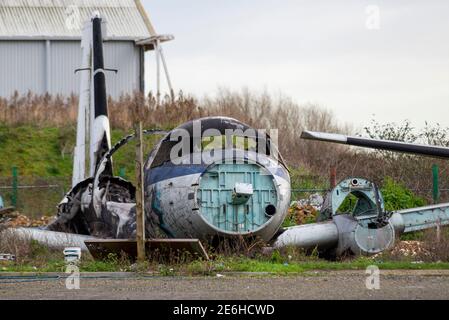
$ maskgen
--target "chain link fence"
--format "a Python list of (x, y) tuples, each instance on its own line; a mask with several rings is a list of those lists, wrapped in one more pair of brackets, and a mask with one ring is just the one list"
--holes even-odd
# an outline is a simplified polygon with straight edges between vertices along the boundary
[[(13, 170), (11, 177), (0, 177), (0, 196), (2, 197), (5, 207), (14, 207), (22, 214), (34, 219), (46, 216), (54, 216), (57, 211), (57, 206), (71, 187), (71, 177), (30, 177), (20, 176)], [(317, 175), (292, 175), (292, 202), (311, 198), (312, 195), (320, 194), (323, 198), (332, 189), (332, 185), (335, 185), (335, 174), (331, 173), (329, 177), (324, 177)], [(427, 190), (410, 190), (413, 192), (428, 195), (428, 200), (433, 199), (434, 202), (443, 202), (449, 200), (449, 189), (443, 188), (438, 188), (438, 171), (435, 169), (433, 178), (434, 188)]]
[(34, 219), (46, 216), (54, 216), (57, 212), (57, 206), (65, 194), (70, 190), (71, 178), (67, 177), (44, 178), (36, 177), (0, 177), (0, 195), (3, 199), (5, 207), (14, 207), (22, 214)]

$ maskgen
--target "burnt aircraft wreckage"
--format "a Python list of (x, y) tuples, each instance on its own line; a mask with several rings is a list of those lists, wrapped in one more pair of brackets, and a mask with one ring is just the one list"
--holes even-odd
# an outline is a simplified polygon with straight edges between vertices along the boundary
[[(189, 122), (167, 133), (159, 130), (149, 130), (144, 133), (164, 136), (149, 156), (145, 166), (145, 191), (146, 234), (153, 238), (159, 233), (169, 238), (183, 238), (210, 239), (214, 237), (253, 236), (269, 241), (282, 225), (290, 203), (290, 180), (288, 170), (282, 159), (278, 159), (276, 147), (268, 135), (261, 135), (255, 130), (237, 120), (221, 117), (212, 117)], [(98, 238), (131, 239), (136, 237), (135, 187), (131, 183), (113, 176), (113, 154), (135, 137), (129, 136), (111, 148), (104, 72), (101, 33), (101, 18), (92, 19), (93, 77), (93, 102), (90, 106), (80, 108), (80, 113), (89, 108), (93, 118), (89, 136), (91, 148), (90, 156), (91, 178), (82, 180), (85, 160), (83, 152), (85, 133), (78, 142), (79, 147), (75, 153), (74, 187), (59, 206), (58, 220), (47, 228), (54, 231), (64, 231), (93, 236)], [(236, 142), (239, 138), (246, 139), (247, 148), (223, 148), (222, 142)], [(78, 134), (86, 132), (82, 117), (78, 127)], [(89, 87), (81, 92), (89, 93)], [(91, 100), (85, 96), (85, 101)]]
[[(191, 137), (196, 125), (201, 132), (203, 139), (222, 139), (226, 133), (233, 132), (233, 137), (240, 132), (252, 129), (234, 119), (215, 117), (190, 122), (168, 133), (151, 153), (145, 166), (146, 230), (147, 234), (155, 236), (157, 226), (164, 235), (170, 238), (196, 238), (203, 239), (216, 237), (248, 236), (259, 237), (267, 241), (271, 239), (283, 223), (290, 203), (290, 180), (288, 170), (284, 164), (268, 154), (258, 154), (254, 151), (245, 151), (234, 149), (213, 150), (205, 160), (205, 152), (192, 152), (179, 157), (171, 157), (181, 134)], [(130, 136), (106, 153), (99, 163), (95, 176), (80, 183), (67, 195), (59, 207), (58, 221), (49, 226), (49, 230), (60, 231), (64, 230), (104, 238), (128, 239), (135, 237), (135, 187), (130, 183), (105, 173), (111, 165), (112, 155), (122, 146), (134, 138)], [(258, 137), (258, 141), (254, 140), (254, 146), (270, 144), (271, 139)], [(148, 134), (163, 133), (159, 131), (147, 131)], [(192, 146), (193, 141), (189, 138), (187, 148)], [(214, 136), (207, 135), (213, 131)]]
[[(355, 254), (374, 254), (379, 253), (393, 246), (395, 242), (395, 238), (401, 234), (449, 225), (449, 203), (438, 204), (424, 207), (401, 210), (393, 212), (386, 212), (381, 192), (375, 184), (367, 180), (359, 178), (350, 178), (343, 181), (332, 191), (328, 194), (321, 209), (321, 214), (317, 219), (322, 223), (294, 227), (283, 233), (276, 242), (275, 246), (280, 247), (291, 245), (306, 248), (316, 248), (338, 255), (349, 252)], [(449, 148), (392, 141), (347, 136), (339, 134), (306, 131), (301, 134), (302, 139), (342, 144), (354, 146), (400, 152), (449, 159)], [(349, 212), (339, 212), (339, 208), (348, 195), (355, 196), (357, 200)], [(316, 230), (315, 236), (310, 237), (312, 228)]]
[[(355, 254), (374, 254), (390, 248), (399, 234), (449, 224), (449, 204), (444, 204), (387, 213), (380, 191), (374, 183), (362, 178), (347, 178), (327, 195), (317, 223), (283, 229), (282, 225), (288, 213), (291, 197), (291, 186), (289, 170), (270, 135), (252, 128), (237, 120), (223, 117), (210, 117), (189, 122), (169, 132), (148, 129), (145, 134), (163, 136), (146, 161), (144, 182), (146, 230), (147, 237), (185, 238), (198, 239), (215, 244), (222, 239), (259, 238), (277, 249), (293, 246), (308, 249), (316, 248), (320, 251), (332, 255), (339, 255), (349, 252)], [(11, 231), (21, 236), (26, 236), (55, 247), (80, 245), (86, 251), (85, 239), (136, 239), (136, 189), (131, 183), (113, 175), (113, 154), (135, 138), (132, 134), (112, 147), (109, 126), (105, 74), (103, 56), (102, 19), (96, 14), (86, 26), (83, 35), (83, 63), (79, 115), (73, 177), (73, 188), (58, 206), (58, 219), (45, 229), (16, 229)], [(449, 158), (449, 149), (318, 133), (304, 132), (303, 138), (394, 150)], [(341, 203), (350, 195), (355, 196), (357, 200), (348, 212), (340, 212)], [(89, 146), (90, 173), (86, 174), (86, 139)]]
[[(270, 241), (280, 229), (288, 211), (291, 193), (289, 172), (286, 165), (277, 151), (277, 147), (268, 134), (257, 131), (235, 119), (223, 117), (210, 117), (189, 122), (169, 132), (150, 130), (144, 133), (150, 135), (163, 135), (162, 139), (150, 154), (145, 166), (145, 197), (146, 233), (148, 237), (161, 236), (172, 238), (193, 238), (215, 242), (223, 238), (252, 237)], [(65, 197), (58, 207), (58, 219), (44, 230), (29, 230), (30, 235), (39, 240), (59, 235), (50, 232), (64, 233), (78, 243), (90, 238), (109, 239), (132, 239), (136, 237), (136, 188), (129, 182), (113, 176), (113, 154), (135, 137), (127, 137), (111, 148), (105, 79), (102, 36), (102, 19), (96, 14), (85, 29), (83, 40), (83, 62), (80, 103), (73, 177), (73, 188)], [(90, 146), (90, 177), (85, 180), (86, 144)]]

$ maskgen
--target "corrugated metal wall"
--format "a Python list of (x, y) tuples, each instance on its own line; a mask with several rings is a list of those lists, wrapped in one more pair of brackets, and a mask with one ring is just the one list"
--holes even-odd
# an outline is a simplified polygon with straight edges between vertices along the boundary
[[(79, 94), (79, 75), (74, 74), (74, 70), (81, 67), (81, 50), (79, 41), (50, 41), (49, 47), (45, 41), (0, 41), (0, 97), (10, 97), (16, 90), (23, 95), (29, 91), (40, 94), (48, 92), (52, 94), (70, 95), (72, 93)], [(105, 42), (105, 66), (108, 68), (119, 69), (119, 74), (107, 73), (107, 91), (113, 98), (117, 98), (124, 93), (131, 93), (140, 88), (140, 49), (130, 41)], [(47, 55), (51, 64), (47, 65)]]
[(44, 92), (45, 88), (45, 42), (0, 42), (0, 96), (10, 96), (16, 90), (20, 92), (25, 92), (29, 90), (40, 93)]
[(68, 95), (72, 93), (72, 92), (78, 94), (80, 85), (79, 74), (75, 74), (74, 71), (79, 68), (82, 68), (81, 63), (82, 53), (79, 42), (73, 41), (56, 41), (50, 43), (50, 61), (51, 61), (49, 70), (50, 74), (50, 78), (48, 92), (52, 94), (61, 94)]

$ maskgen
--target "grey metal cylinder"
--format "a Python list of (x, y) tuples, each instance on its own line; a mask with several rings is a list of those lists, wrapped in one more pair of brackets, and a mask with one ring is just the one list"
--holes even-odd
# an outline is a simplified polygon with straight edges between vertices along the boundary
[(52, 249), (63, 249), (67, 247), (80, 247), (82, 251), (88, 251), (84, 241), (88, 240), (95, 239), (94, 237), (84, 236), (80, 235), (56, 232), (48, 231), (39, 229), (27, 228), (11, 228), (3, 231), (2, 234), (7, 240), (7, 237), (14, 237), (26, 241), (30, 240), (34, 240), (43, 245), (48, 247)]
[(405, 228), (405, 223), (402, 214), (396, 212), (391, 216), (390, 221), (393, 226), (395, 231), (397, 234), (401, 234), (404, 232)]
[(319, 223), (297, 226), (289, 228), (277, 238), (273, 246), (274, 248), (278, 249), (288, 247), (312, 248), (316, 247), (321, 248), (325, 248), (335, 246), (338, 244), (339, 236), (338, 229), (334, 222), (330, 221), (329, 222)]

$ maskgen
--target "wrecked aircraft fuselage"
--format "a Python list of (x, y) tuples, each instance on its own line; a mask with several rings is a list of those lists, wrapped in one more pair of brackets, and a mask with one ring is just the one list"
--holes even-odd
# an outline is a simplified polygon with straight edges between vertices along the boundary
[[(237, 237), (257, 237), (268, 242), (278, 232), (288, 212), (291, 192), (289, 172), (270, 137), (236, 120), (223, 117), (211, 117), (190, 122), (179, 127), (167, 134), (151, 153), (145, 167), (145, 211), (147, 223), (146, 230), (148, 236), (163, 235), (170, 238), (194, 238), (208, 240)], [(74, 188), (59, 206), (58, 220), (48, 228), (53, 231), (65, 231), (89, 235), (101, 238), (124, 239), (134, 238), (136, 230), (135, 215), (135, 189), (132, 184), (119, 178), (103, 175), (106, 165), (114, 153), (122, 146), (132, 140), (132, 136), (127, 138), (105, 155), (94, 178), (86, 180)]]
[[(146, 166), (145, 182), (146, 182), (147, 209), (167, 236), (177, 238), (188, 238), (211, 239), (215, 237), (251, 236), (269, 241), (279, 229), (285, 219), (290, 203), (290, 175), (269, 136), (260, 134), (255, 130), (237, 120), (221, 117), (213, 117), (190, 122), (170, 132), (151, 154)], [(180, 141), (185, 137), (189, 137), (186, 144)]]
[[(390, 213), (385, 211), (381, 195), (376, 185), (364, 179), (354, 178), (345, 180), (328, 195), (318, 223), (281, 229), (290, 205), (291, 189), (289, 172), (278, 151), (276, 142), (264, 131), (258, 131), (234, 119), (223, 117), (209, 117), (187, 123), (168, 133), (156, 130), (145, 133), (165, 136), (151, 153), (145, 166), (144, 194), (147, 237), (192, 238), (209, 241), (213, 244), (222, 239), (258, 238), (272, 243), (274, 248), (281, 249), (289, 246), (331, 252), (338, 256), (349, 252), (356, 254), (371, 254), (381, 252), (393, 245), (397, 234), (449, 224), (449, 204), (432, 206)], [(84, 58), (90, 65), (83, 69), (93, 86), (82, 79), (82, 96), (80, 100), (77, 145), (75, 149), (74, 187), (59, 205), (58, 218), (47, 230), (65, 232), (105, 239), (136, 239), (136, 189), (131, 183), (113, 176), (112, 155), (135, 136), (128, 136), (111, 149), (104, 64), (103, 58), (101, 16), (96, 12), (83, 33)], [(448, 157), (449, 149), (405, 144), (391, 141), (378, 141), (320, 133), (304, 132), (303, 138), (438, 156)], [(348, 212), (338, 213), (338, 208), (350, 193), (357, 198), (357, 204)], [(86, 137), (91, 148), (89, 163), (91, 168), (88, 179), (82, 181), (86, 176), (86, 159), (85, 155)], [(30, 233), (33, 238), (42, 239), (42, 233)], [(91, 115), (90, 124), (85, 123), (87, 114)], [(53, 233), (49, 233), (50, 240), (58, 237)], [(81, 241), (79, 236), (70, 241)]]
[[(258, 131), (234, 119), (223, 117), (209, 117), (187, 123), (168, 133), (152, 129), (145, 133), (165, 136), (151, 153), (145, 167), (144, 193), (147, 237), (156, 237), (209, 239), (225, 237), (260, 237), (268, 242), (279, 229), (287, 214), (290, 201), (290, 176), (287, 168), (278, 152), (276, 144), (265, 131)], [(106, 239), (136, 239), (136, 188), (129, 182), (113, 176), (112, 155), (135, 136), (127, 137), (111, 148), (105, 72), (109, 70), (104, 68), (102, 19), (99, 12), (94, 12), (90, 21), (86, 22), (83, 32), (83, 61), (88, 65), (79, 70), (85, 75), (81, 81), (82, 94), (79, 107), (78, 131), (73, 174), (73, 188), (66, 196), (59, 206), (57, 221), (49, 226), (49, 230), (81, 234)], [(86, 139), (90, 148), (90, 159), (86, 159)], [(90, 171), (87, 175), (86, 162), (90, 164)]]

